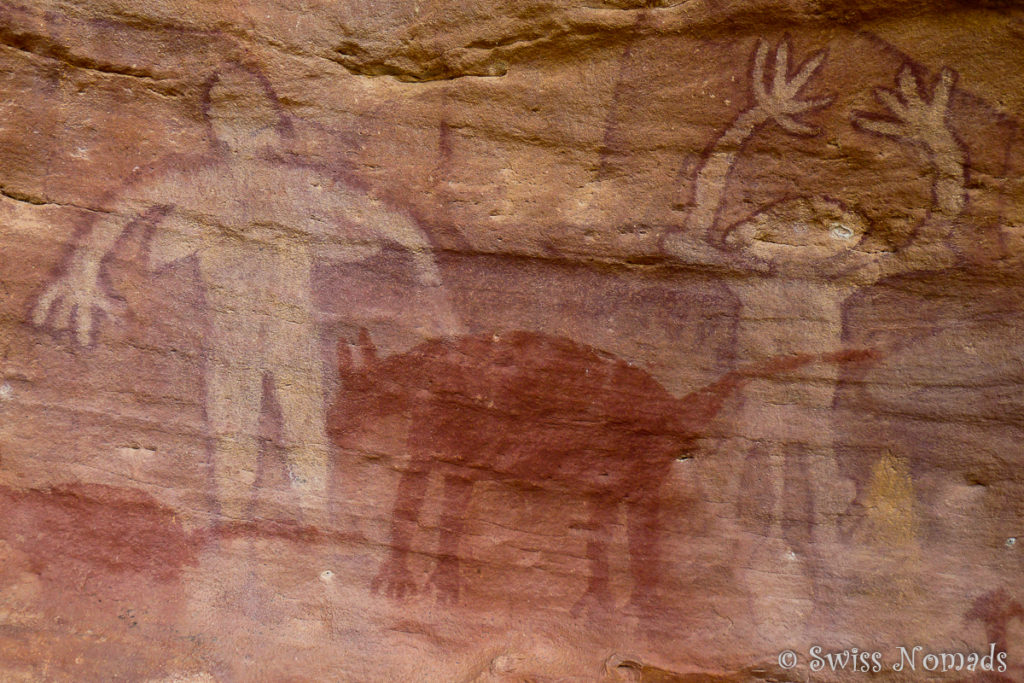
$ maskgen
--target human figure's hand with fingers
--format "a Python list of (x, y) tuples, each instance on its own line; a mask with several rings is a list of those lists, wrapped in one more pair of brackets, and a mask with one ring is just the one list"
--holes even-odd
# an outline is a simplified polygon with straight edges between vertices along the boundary
[(956, 146), (955, 138), (946, 121), (950, 94), (957, 80), (956, 73), (948, 68), (943, 69), (929, 100), (922, 97), (919, 83), (909, 66), (904, 66), (897, 77), (897, 89), (875, 88), (874, 95), (896, 120), (885, 120), (859, 114), (853, 116), (854, 124), (867, 131), (920, 144), (934, 152), (949, 149)]
[(40, 327), (48, 325), (55, 331), (71, 331), (80, 345), (87, 346), (91, 340), (96, 313), (100, 312), (109, 315), (115, 315), (123, 310), (123, 303), (107, 295), (102, 289), (98, 276), (100, 263), (96, 262), (74, 262), (67, 272), (49, 285), (35, 304), (32, 314), (32, 322)]
[(948, 118), (949, 101), (958, 76), (952, 69), (943, 68), (929, 97), (923, 96), (920, 83), (909, 65), (904, 65), (896, 78), (896, 88), (875, 88), (874, 95), (893, 118), (885, 119), (869, 113), (857, 112), (852, 117), (852, 123), (863, 131), (893, 138), (903, 143), (923, 149), (933, 170), (933, 208), (928, 219), (918, 228), (915, 238), (878, 272), (879, 277), (912, 268), (951, 267), (955, 261), (956, 255), (943, 241), (949, 234), (966, 205), (966, 153), (955, 136)]
[(753, 73), (753, 91), (756, 102), (756, 107), (765, 118), (773, 120), (786, 131), (795, 135), (812, 135), (818, 133), (817, 129), (797, 120), (795, 116), (830, 105), (833, 97), (826, 97), (806, 100), (798, 99), (799, 94), (822, 64), (826, 56), (826, 50), (820, 50), (812, 55), (800, 66), (795, 74), (790, 75), (789, 52), (790, 48), (788, 38), (783, 38), (775, 49), (770, 82), (765, 80), (769, 45), (763, 40), (759, 41), (755, 53)]

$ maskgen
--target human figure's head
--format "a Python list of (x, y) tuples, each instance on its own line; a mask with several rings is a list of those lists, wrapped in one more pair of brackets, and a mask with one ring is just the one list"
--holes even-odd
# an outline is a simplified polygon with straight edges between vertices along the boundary
[(256, 68), (240, 64), (231, 64), (220, 70), (207, 81), (204, 91), (203, 108), (213, 141), (224, 153), (249, 158), (263, 155), (269, 150), (279, 148), (282, 141), (291, 135), (290, 122), (284, 113), (273, 89), (266, 77)]
[(829, 258), (860, 245), (868, 227), (866, 218), (837, 201), (819, 197), (788, 200), (781, 202), (735, 226), (724, 238), (728, 246), (745, 250), (751, 255), (771, 263), (805, 263)]

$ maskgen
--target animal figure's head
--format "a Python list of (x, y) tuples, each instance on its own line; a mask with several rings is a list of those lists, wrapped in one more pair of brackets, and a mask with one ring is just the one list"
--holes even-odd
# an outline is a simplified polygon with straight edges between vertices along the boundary
[(818, 197), (787, 200), (774, 205), (736, 226), (725, 235), (725, 242), (729, 247), (743, 250), (751, 256), (775, 265), (801, 264), (828, 259), (860, 245), (868, 229), (867, 219), (835, 200)]
[[(333, 443), (342, 448), (381, 452), (400, 446), (405, 432), (401, 426), (410, 416), (415, 390), (406, 382), (409, 378), (398, 365), (381, 360), (367, 330), (361, 329), (357, 346), (343, 339), (338, 342), (337, 356), (340, 385), (327, 417), (327, 431)], [(357, 353), (362, 361), (357, 364)]]

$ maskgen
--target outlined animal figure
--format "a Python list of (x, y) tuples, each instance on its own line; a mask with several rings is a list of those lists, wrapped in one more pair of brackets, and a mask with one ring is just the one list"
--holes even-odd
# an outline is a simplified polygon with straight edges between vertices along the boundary
[(688, 458), (729, 395), (755, 378), (768, 378), (816, 361), (832, 363), (864, 359), (868, 352), (848, 351), (828, 356), (801, 355), (778, 357), (724, 374), (716, 381), (681, 398), (671, 395), (646, 371), (622, 359), (567, 339), (527, 331), (427, 341), (404, 353), (380, 359), (365, 329), (361, 334), (363, 364), (357, 367), (348, 343), (339, 344), (340, 390), (328, 416), (328, 431), (336, 446), (359, 449), (361, 437), (390, 416), (409, 416), (408, 460), (398, 486), (391, 527), (391, 553), (373, 582), (373, 588), (399, 599), (419, 589), (406, 564), (432, 474), (443, 477), (443, 497), (437, 565), (430, 580), (442, 600), (456, 600), (460, 590), (460, 542), (475, 483), (500, 481), (577, 497), (587, 504), (592, 539), (588, 543), (589, 583), (574, 612), (590, 602), (605, 606), (610, 601), (608, 539), (621, 507), (625, 506), (634, 606), (649, 608), (659, 576), (659, 490), (676, 460)]
[[(951, 69), (942, 69), (929, 88), (923, 71), (906, 62), (898, 72), (894, 89), (878, 88), (873, 92), (887, 114), (853, 112), (850, 124), (866, 134), (894, 139), (923, 159), (931, 185), (931, 203), (923, 220), (903, 243), (887, 248), (872, 243), (869, 220), (833, 196), (784, 197), (733, 225), (721, 219), (730, 194), (742, 194), (743, 188), (730, 188), (730, 178), (749, 141), (770, 125), (789, 136), (813, 137), (820, 132), (801, 117), (830, 105), (832, 97), (810, 97), (802, 94), (826, 63), (827, 50), (819, 50), (794, 67), (788, 38), (782, 38), (773, 51), (763, 39), (755, 46), (750, 73), (750, 104), (736, 115), (709, 147), (694, 174), (692, 204), (684, 229), (665, 236), (664, 249), (672, 257), (689, 262), (738, 268), (750, 276), (731, 280), (730, 287), (741, 302), (737, 339), (737, 359), (752, 363), (776, 354), (829, 354), (844, 347), (844, 303), (860, 289), (892, 275), (953, 267), (958, 257), (947, 241), (966, 205), (966, 153), (951, 127), (948, 110), (958, 76)], [(759, 400), (745, 403), (737, 420), (737, 452), (745, 453), (747, 472), (737, 477), (732, 494), (742, 518), (745, 501), (744, 481), (753, 478), (770, 491), (763, 497), (770, 509), (757, 515), (770, 520), (772, 534), (801, 552), (839, 542), (839, 522), (854, 498), (853, 483), (842, 478), (835, 455), (833, 409), (839, 376), (836, 366), (806, 371), (802, 391), (762, 381), (749, 389)]]

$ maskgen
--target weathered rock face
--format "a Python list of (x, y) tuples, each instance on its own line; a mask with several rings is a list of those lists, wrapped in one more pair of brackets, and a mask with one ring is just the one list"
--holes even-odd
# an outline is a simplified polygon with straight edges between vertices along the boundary
[[(0, 3), (0, 671), (11, 681), (683, 681), (858, 680), (877, 664), (893, 680), (1024, 681), (1024, 132), (1024, 12), (1007, 2), (523, 2), (198, 2), (41, 0)], [(859, 660), (814, 659), (858, 648)]]

